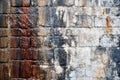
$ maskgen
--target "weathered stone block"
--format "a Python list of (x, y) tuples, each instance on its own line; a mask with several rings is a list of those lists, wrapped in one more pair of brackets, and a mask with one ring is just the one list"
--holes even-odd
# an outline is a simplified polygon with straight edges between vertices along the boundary
[(9, 13), (10, 12), (10, 8), (9, 10), (10, 6), (10, 0), (0, 0), (0, 13)]
[(82, 8), (71, 7), (67, 9), (69, 10), (68, 11), (67, 16), (68, 14), (67, 19), (67, 27), (78, 27), (82, 26), (82, 16), (80, 15), (84, 14), (82, 12)]
[(100, 17), (95, 17), (95, 26), (99, 27), (104, 26), (105, 28), (106, 24), (106, 17), (102, 17), (98, 16)]
[(18, 7), (23, 7), (21, 6), (28, 7), (30, 6), (30, 0), (11, 0), (11, 6)]
[(110, 36), (106, 35), (102, 35), (100, 38), (99, 43), (100, 41), (100, 46), (105, 47), (117, 47), (119, 42), (119, 36), (111, 34), (108, 35)]
[(79, 46), (98, 46), (99, 45), (99, 41), (100, 35), (101, 37), (104, 33), (104, 31), (102, 29), (98, 28), (99, 29), (95, 28), (89, 29), (88, 29), (83, 28), (79, 29), (79, 42), (78, 40), (79, 44), (78, 42)]
[(79, 6), (82, 7), (86, 6), (91, 7), (89, 6), (94, 6), (94, 2), (96, 1), (93, 0), (75, 0), (75, 6)]
[(67, 21), (66, 23), (67, 19), (66, 21), (67, 16), (67, 12), (65, 7), (47, 7), (45, 8), (40, 8), (39, 10), (40, 14), (39, 12), (38, 16), (39, 14), (38, 25), (45, 26), (58, 27), (66, 27), (66, 25)]

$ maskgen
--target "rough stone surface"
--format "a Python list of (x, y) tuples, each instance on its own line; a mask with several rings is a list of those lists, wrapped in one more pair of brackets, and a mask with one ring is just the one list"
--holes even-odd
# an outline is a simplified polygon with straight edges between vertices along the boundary
[(120, 80), (120, 0), (0, 0), (0, 80)]

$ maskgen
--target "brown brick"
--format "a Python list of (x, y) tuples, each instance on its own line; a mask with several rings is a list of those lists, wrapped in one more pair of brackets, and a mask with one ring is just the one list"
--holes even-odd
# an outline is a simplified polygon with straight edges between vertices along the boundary
[(0, 14), (0, 21), (1, 19), (0, 24), (0, 28), (6, 28), (7, 26), (7, 16), (2, 14)]
[(28, 78), (32, 77), (32, 62), (27, 60), (25, 62), (25, 60), (21, 62), (20, 69), (20, 77), (23, 78)]
[(34, 50), (29, 50), (30, 58), (32, 60), (38, 60), (38, 50), (36, 50), (32, 49)]
[(36, 15), (32, 14), (12, 14), (10, 17), (10, 22), (11, 22), (10, 26), (13, 28), (18, 28), (27, 29), (31, 27), (35, 27), (35, 26), (37, 23), (37, 19)]
[(37, 65), (33, 65), (32, 68), (32, 75), (36, 78), (41, 80), (45, 79), (47, 74), (46, 71), (41, 68)]
[(30, 42), (29, 37), (21, 37), (20, 40), (20, 48), (29, 48), (29, 46)]
[(6, 37), (1, 37), (0, 40), (0, 48), (7, 48), (8, 46), (8, 38)]
[(41, 46), (42, 44), (43, 46), (43, 38), (41, 37), (31, 37), (30, 40), (30, 46), (33, 48), (40, 48)]
[(11, 29), (11, 36), (30, 36), (30, 30), (28, 29), (22, 29), (18, 28), (15, 28)]
[(29, 14), (27, 13), (32, 14), (36, 12), (38, 13), (38, 9), (34, 7), (11, 7), (11, 13), (20, 14)]
[(7, 37), (8, 35), (8, 30), (6, 29), (0, 29), (0, 37)]
[(34, 50), (30, 49), (11, 49), (9, 50), (10, 54), (10, 59), (13, 60), (38, 60), (38, 51), (33, 49)]
[(3, 65), (3, 76), (4, 76), (3, 80), (10, 80), (9, 75), (9, 68), (8, 64), (4, 64), (6, 65)]
[(32, 59), (29, 57), (33, 56), (29, 53), (29, 50), (27, 49), (20, 49), (20, 53), (22, 61), (23, 60), (27, 60)]
[(19, 46), (19, 42), (20, 44), (19, 39), (19, 37), (11, 37), (10, 40), (10, 47), (13, 48), (18, 48)]
[(20, 49), (16, 49), (15, 47), (15, 49), (11, 49), (9, 50), (10, 54), (10, 59), (13, 60), (21, 60)]
[(38, 51), (37, 50), (25, 49), (20, 49), (20, 55), (22, 60), (37, 60), (38, 58)]
[(11, 6), (20, 7), (20, 6), (24, 6), (29, 7), (30, 5), (30, 0), (11, 0)]
[(0, 62), (8, 62), (9, 58), (9, 55), (6, 49), (0, 49)]
[(9, 80), (9, 65), (7, 64), (0, 64), (0, 80)]
[(20, 72), (20, 61), (12, 61), (11, 66), (11, 77), (14, 78), (19, 78)]

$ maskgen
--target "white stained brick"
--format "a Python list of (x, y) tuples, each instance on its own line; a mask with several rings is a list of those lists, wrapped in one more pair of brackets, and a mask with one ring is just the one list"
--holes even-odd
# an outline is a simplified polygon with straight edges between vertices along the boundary
[(49, 1), (47, 0), (37, 0), (38, 2), (38, 6), (45, 6), (49, 4)]
[(102, 35), (100, 38), (100, 46), (105, 47), (114, 47), (118, 46), (118, 41), (119, 43), (118, 39), (119, 37), (115, 35), (111, 35), (107, 36), (108, 35)]
[(91, 65), (91, 60), (90, 62), (91, 56), (91, 48), (89, 47), (80, 47), (82, 48), (77, 48), (76, 51), (76, 60), (79, 62), (77, 62), (79, 66), (79, 67), (84, 68), (89, 65)]
[(90, 28), (92, 29), (86, 28), (81, 28), (79, 31), (79, 46), (98, 46), (99, 44), (99, 39), (102, 34), (104, 34), (104, 30), (103, 30), (99, 28)]
[(95, 26), (101, 26), (99, 27), (103, 26), (106, 26), (106, 17), (104, 17), (98, 16), (100, 17), (95, 17)]
[(113, 6), (114, 2), (113, 4), (113, 0), (95, 0), (95, 6), (104, 7), (109, 7)]
[(83, 21), (82, 26), (84, 27), (88, 27), (89, 28), (94, 26), (94, 16), (88, 16), (84, 15), (86, 16), (82, 16), (82, 23)]
[(111, 22), (111, 26), (114, 27), (120, 27), (120, 18), (119, 18), (115, 17), (117, 18), (112, 18)]
[(68, 14), (67, 12), (68, 16), (67, 19), (68, 23), (67, 21), (67, 27), (75, 27), (82, 26), (82, 20), (81, 16), (83, 12), (82, 13), (82, 8), (78, 7), (70, 7), (72, 8), (68, 8)]
[(75, 6), (89, 6), (89, 7), (94, 5), (94, 0), (75, 0)]

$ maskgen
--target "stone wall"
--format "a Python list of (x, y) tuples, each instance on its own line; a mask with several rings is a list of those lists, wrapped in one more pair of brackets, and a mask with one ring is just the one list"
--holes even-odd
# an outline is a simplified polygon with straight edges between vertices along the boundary
[(120, 0), (0, 0), (0, 80), (120, 80), (120, 23)]

